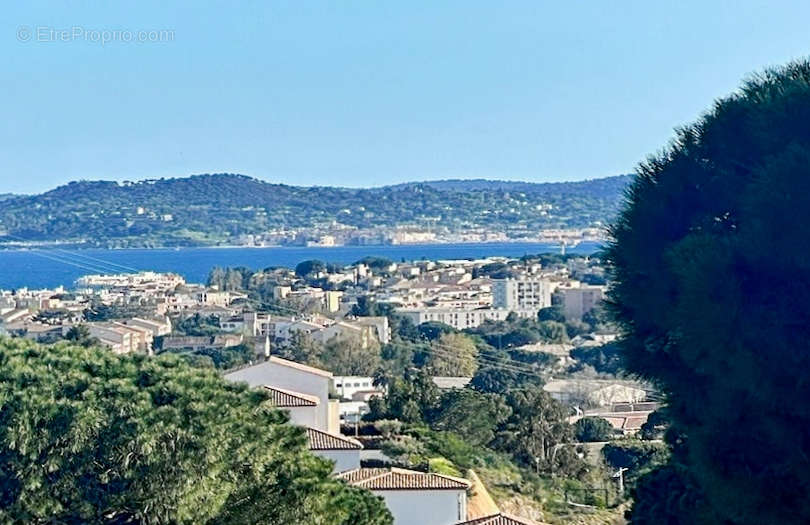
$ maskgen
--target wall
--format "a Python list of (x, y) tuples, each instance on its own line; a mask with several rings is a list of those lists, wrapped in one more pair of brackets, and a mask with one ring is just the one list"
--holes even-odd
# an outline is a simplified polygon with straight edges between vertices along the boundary
[(332, 472), (342, 472), (359, 468), (360, 466), (360, 449), (356, 450), (316, 450), (310, 451), (314, 454), (324, 458), (336, 462)]
[(371, 491), (383, 498), (388, 508), (394, 517), (394, 525), (451, 525), (466, 519), (466, 491), (460, 490), (388, 490), (384, 491)]
[(254, 387), (268, 385), (318, 397), (320, 401), (314, 423), (310, 426), (323, 431), (330, 431), (329, 418), (329, 392), (331, 381), (331, 377), (321, 375), (297, 369), (270, 361), (266, 361), (253, 366), (235, 371), (225, 375), (225, 378), (234, 381), (243, 381)]

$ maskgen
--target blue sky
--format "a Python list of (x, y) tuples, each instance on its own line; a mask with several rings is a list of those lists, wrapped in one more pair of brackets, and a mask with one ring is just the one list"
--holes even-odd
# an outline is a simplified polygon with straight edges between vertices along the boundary
[[(748, 73), (810, 53), (810, 2), (572, 1), (548, 2), (407, 1), (327, 2), (297, 0), (288, 2), (15, 2), (5, 6), (0, 26), (0, 83), (4, 90), (0, 131), (0, 192), (39, 192), (76, 178), (129, 180), (219, 172), (238, 172), (264, 179), (296, 184), (364, 186), (437, 178), (490, 178), (535, 181), (575, 180), (624, 173), (668, 141), (674, 127), (694, 120), (715, 98), (731, 92)], [(99, 42), (100, 32), (172, 31), (164, 42)], [(71, 34), (66, 38), (49, 36), (61, 29)]]

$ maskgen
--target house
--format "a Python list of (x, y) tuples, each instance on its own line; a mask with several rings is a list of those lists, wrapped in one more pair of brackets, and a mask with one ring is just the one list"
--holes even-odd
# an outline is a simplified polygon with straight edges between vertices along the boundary
[(312, 337), (317, 332), (323, 329), (322, 325), (313, 322), (302, 320), (294, 320), (285, 322), (276, 322), (274, 325), (274, 335), (276, 343), (283, 345), (289, 344), (293, 334), (298, 333), (303, 335)]
[(343, 321), (339, 321), (314, 332), (310, 334), (312, 340), (325, 344), (334, 339), (342, 339), (346, 340), (353, 339), (359, 342), (363, 348), (367, 348), (374, 337), (372, 328), (360, 326), (356, 324)]
[(377, 339), (381, 344), (386, 344), (390, 343), (391, 335), (391, 331), (388, 320), (388, 317), (384, 316), (373, 316), (369, 317), (359, 317), (355, 319), (354, 323), (360, 326), (364, 326), (373, 328)]
[(172, 328), (171, 323), (168, 317), (165, 317), (161, 320), (154, 320), (138, 318), (133, 318), (122, 321), (123, 324), (144, 328), (150, 330), (154, 337), (167, 335), (171, 333)]
[(243, 343), (244, 337), (240, 334), (221, 334), (212, 336), (168, 336), (163, 339), (162, 350), (187, 350), (194, 351), (211, 348), (216, 349), (221, 349), (236, 346)]
[(342, 472), (359, 469), (361, 460), (360, 456), (363, 446), (356, 440), (337, 434), (329, 433), (310, 427), (306, 428), (309, 450), (314, 454), (334, 462), (333, 472)]
[(374, 379), (371, 377), (355, 376), (334, 376), (334, 388), (336, 393), (343, 399), (353, 399), (355, 393), (360, 392), (375, 391), (377, 390), (374, 385)]
[(433, 383), (441, 390), (458, 389), (463, 389), (472, 381), (472, 377), (437, 376), (436, 376), (432, 376)]
[(394, 519), (394, 525), (453, 525), (467, 518), (467, 492), (472, 484), (465, 479), (434, 473), (428, 473), (396, 468), (360, 468), (336, 474), (336, 477), (354, 486), (366, 489), (383, 498)]
[(263, 387), (271, 394), (273, 406), (287, 411), (290, 417), (290, 422), (297, 425), (309, 427), (319, 425), (320, 401), (318, 397), (267, 385)]
[(611, 380), (552, 380), (544, 385), (543, 389), (560, 402), (569, 404), (604, 407), (617, 403), (638, 403), (644, 400), (647, 392), (637, 384), (631, 381)]
[[(459, 330), (477, 327), (488, 320), (497, 321), (504, 321), (512, 311), (505, 309), (485, 308), (468, 309), (464, 308), (421, 307), (409, 308), (397, 308), (396, 312), (410, 319), (416, 325), (428, 322), (441, 322)], [(522, 318), (532, 318), (538, 314), (533, 310), (516, 310), (515, 313)]]
[(569, 320), (574, 319), (580, 319), (587, 313), (600, 303), (604, 298), (605, 286), (582, 286), (578, 288), (561, 288), (563, 299), (563, 307), (565, 318)]
[(140, 334), (120, 326), (104, 323), (88, 323), (87, 325), (90, 335), (98, 339), (103, 345), (109, 347), (115, 354), (128, 354), (138, 350), (140, 338)]
[(472, 519), (454, 524), (457, 525), (542, 525), (537, 523), (518, 517), (498, 512), (498, 513), (488, 516)]
[(233, 371), (224, 376), (227, 380), (247, 382), (251, 387), (262, 387), (269, 386), (277, 390), (281, 389), (301, 395), (317, 398), (318, 402), (316, 413), (314, 417), (312, 427), (325, 432), (337, 433), (339, 429), (339, 423), (338, 400), (330, 400), (329, 395), (333, 385), (332, 373), (330, 372), (277, 357), (272, 355), (266, 361)]

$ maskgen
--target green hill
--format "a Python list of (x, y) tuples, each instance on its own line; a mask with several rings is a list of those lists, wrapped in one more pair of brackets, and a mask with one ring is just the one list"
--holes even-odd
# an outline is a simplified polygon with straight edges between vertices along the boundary
[(283, 228), (296, 230), (336, 223), (359, 229), (410, 225), (439, 224), (448, 231), (464, 231), (474, 227), (496, 232), (517, 228), (528, 230), (586, 227), (605, 223), (615, 215), (629, 179), (627, 175), (577, 182), (535, 184), (504, 181), (433, 181), (367, 189), (327, 187), (302, 187), (270, 183), (242, 175), (208, 174), (188, 177), (119, 183), (110, 181), (83, 181), (73, 182), (39, 195), (14, 196), (5, 200), (0, 208), (0, 231), (8, 234), (5, 240), (68, 241), (87, 246), (168, 246), (213, 245), (233, 242), (236, 236)]

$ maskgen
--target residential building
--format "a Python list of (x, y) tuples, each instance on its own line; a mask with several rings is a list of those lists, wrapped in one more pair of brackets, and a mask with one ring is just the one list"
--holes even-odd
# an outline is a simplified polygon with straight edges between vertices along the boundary
[(471, 487), (471, 483), (465, 479), (434, 473), (428, 473), (396, 468), (361, 468), (337, 474), (337, 477), (352, 485), (369, 490), (383, 499), (394, 519), (394, 525), (452, 525), (467, 519), (467, 490)]
[(363, 447), (361, 443), (353, 439), (338, 434), (328, 433), (311, 427), (306, 429), (309, 449), (314, 454), (334, 462), (333, 472), (343, 472), (360, 468), (361, 454)]
[(605, 286), (581, 286), (577, 288), (561, 288), (563, 299), (563, 308), (566, 319), (581, 319), (584, 315), (595, 307), (598, 303), (604, 299)]
[(527, 310), (537, 310), (551, 306), (551, 296), (557, 284), (546, 279), (524, 278), (515, 279), (494, 279), (492, 285), (493, 307), (505, 309), (512, 311)]
[[(424, 307), (420, 308), (397, 308), (397, 312), (409, 318), (416, 325), (428, 322), (441, 322), (459, 330), (476, 327), (488, 320), (503, 321), (511, 312), (505, 309), (484, 308), (480, 309), (467, 309)], [(536, 315), (536, 311), (530, 310), (514, 311), (520, 317), (529, 318)]]
[(646, 391), (637, 383), (630, 381), (608, 380), (598, 380), (560, 379), (550, 381), (544, 385), (543, 389), (560, 402), (582, 406), (594, 406), (603, 407), (618, 403), (641, 403), (646, 397)]
[(276, 390), (280, 389), (291, 392), (299, 396), (305, 396), (317, 398), (317, 403), (314, 415), (309, 426), (322, 431), (333, 433), (339, 433), (339, 409), (337, 400), (332, 401), (329, 396), (332, 386), (332, 373), (327, 371), (301, 364), (274, 356), (265, 361), (225, 374), (225, 378), (232, 381), (241, 381), (246, 382), (253, 387), (262, 387), (269, 386)]
[(212, 336), (168, 336), (163, 339), (162, 349), (167, 350), (188, 350), (193, 351), (212, 348), (219, 349), (236, 346), (243, 343), (244, 339), (241, 334), (220, 334)]
[(128, 319), (120, 322), (126, 325), (139, 327), (147, 329), (152, 333), (153, 337), (162, 336), (170, 334), (172, 329), (171, 322), (168, 317), (163, 317), (163, 320), (156, 320), (137, 318)]
[(372, 377), (354, 376), (334, 376), (334, 391), (343, 399), (353, 399), (356, 393), (361, 392), (375, 391), (377, 390), (374, 386)]
[(332, 313), (337, 312), (340, 308), (340, 302), (343, 295), (343, 291), (326, 291), (324, 295), (324, 306), (327, 311)]
[(362, 326), (373, 327), (377, 340), (382, 344), (386, 344), (390, 343), (391, 337), (391, 331), (387, 316), (372, 316), (368, 317), (358, 317), (352, 323)]
[(288, 413), (290, 418), (290, 422), (299, 426), (312, 427), (319, 425), (320, 406), (320, 399), (315, 396), (267, 385), (263, 388), (270, 392), (272, 401), (275, 407), (282, 409)]
[(526, 519), (500, 512), (492, 515), (471, 519), (458, 523), (454, 525), (540, 525)]

